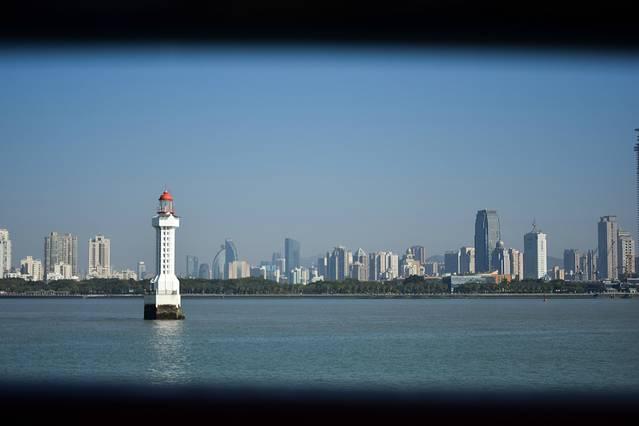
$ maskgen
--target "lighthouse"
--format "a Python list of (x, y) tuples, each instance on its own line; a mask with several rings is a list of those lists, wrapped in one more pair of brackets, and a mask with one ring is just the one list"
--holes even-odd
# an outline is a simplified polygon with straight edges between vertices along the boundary
[(160, 197), (157, 215), (152, 218), (152, 225), (156, 230), (156, 275), (151, 281), (149, 292), (144, 298), (144, 319), (153, 320), (158, 319), (176, 320), (185, 318), (182, 310), (179, 281), (175, 274), (175, 231), (179, 226), (179, 217), (175, 214), (172, 195), (168, 191), (164, 191)]

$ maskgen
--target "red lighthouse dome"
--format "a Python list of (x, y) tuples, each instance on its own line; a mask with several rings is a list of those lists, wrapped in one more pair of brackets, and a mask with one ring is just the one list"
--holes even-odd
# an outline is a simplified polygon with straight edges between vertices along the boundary
[(168, 191), (164, 191), (160, 197), (159, 200), (162, 201), (173, 201), (173, 197), (172, 196)]
[(173, 197), (168, 191), (164, 191), (159, 198), (159, 206), (158, 213), (163, 214), (174, 214), (173, 201)]

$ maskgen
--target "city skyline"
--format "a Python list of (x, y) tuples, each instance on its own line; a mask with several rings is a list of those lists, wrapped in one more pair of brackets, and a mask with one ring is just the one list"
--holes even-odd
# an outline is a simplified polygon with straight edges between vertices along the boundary
[[(0, 175), (5, 184), (0, 211), (0, 227), (11, 230), (13, 258), (41, 257), (42, 238), (53, 231), (76, 235), (82, 266), (89, 238), (101, 233), (111, 239), (112, 265), (134, 269), (140, 259), (151, 266), (154, 253), (145, 214), (155, 201), (141, 194), (155, 194), (160, 184), (181, 195), (177, 213), (185, 217), (176, 254), (180, 260), (188, 253), (210, 262), (224, 238), (232, 238), (241, 250), (241, 258), (258, 265), (290, 235), (302, 243), (307, 258), (339, 245), (368, 251), (389, 250), (401, 254), (411, 245), (422, 244), (430, 255), (474, 244), (472, 216), (480, 209), (497, 209), (504, 246), (523, 250), (523, 237), (535, 217), (549, 236), (549, 255), (560, 259), (565, 248), (593, 249), (597, 247), (596, 222), (600, 216), (615, 215), (621, 229), (636, 233), (633, 144), (639, 100), (639, 75), (637, 61), (615, 59), (594, 61), (588, 58), (470, 56), (294, 54), (257, 55), (221, 52), (190, 55), (182, 53), (83, 57), (79, 54), (40, 58), (22, 54), (1, 59), (0, 125), (6, 129), (0, 155), (8, 160)], [(167, 151), (172, 165), (158, 183), (153, 169)], [(281, 185), (302, 197), (294, 203), (275, 189)], [(42, 184), (55, 174), (54, 191)], [(43, 206), (57, 214), (39, 214)], [(95, 149), (102, 153), (98, 162), (92, 153)]]

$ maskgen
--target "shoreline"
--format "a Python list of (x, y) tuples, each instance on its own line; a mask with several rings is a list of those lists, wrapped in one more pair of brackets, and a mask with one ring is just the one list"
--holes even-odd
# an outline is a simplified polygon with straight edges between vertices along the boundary
[[(245, 294), (226, 295), (216, 294), (181, 294), (182, 298), (212, 298), (216, 299), (237, 298), (293, 298), (297, 299), (310, 298), (316, 299), (321, 298), (329, 298), (376, 299), (501, 299), (505, 298), (542, 299), (561, 299), (618, 298), (639, 298), (639, 293), (610, 292), (609, 293), (495, 293), (449, 294), (417, 294), (413, 295), (387, 294), (374, 295), (368, 294)], [(73, 294), (39, 294), (20, 293), (16, 294), (0, 294), (0, 298), (58, 298), (91, 299), (124, 298), (144, 298), (143, 294), (107, 294), (103, 295), (93, 294), (89, 295)]]

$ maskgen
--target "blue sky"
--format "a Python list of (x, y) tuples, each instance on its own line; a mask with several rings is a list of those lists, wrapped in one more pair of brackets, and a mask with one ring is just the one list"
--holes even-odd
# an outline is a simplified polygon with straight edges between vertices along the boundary
[(550, 254), (559, 257), (567, 246), (586, 249), (596, 246), (596, 223), (600, 215), (617, 214), (621, 227), (635, 234), (634, 129), (639, 127), (639, 61), (625, 57), (499, 52), (377, 50), (181, 48), (5, 51), (0, 51), (0, 177), (1, 181), (0, 226), (10, 229), (14, 246), (14, 264), (27, 255), (42, 257), (43, 238), (49, 231), (71, 232), (79, 236), (82, 269), (86, 268), (87, 239), (100, 232), (112, 239), (112, 262), (115, 267), (133, 267), (139, 259), (151, 264), (154, 240), (150, 220), (165, 184), (173, 192), (183, 225), (178, 232), (178, 272), (184, 268), (183, 255), (193, 254), (209, 260), (226, 237), (236, 241), (240, 257), (256, 263), (282, 248), (285, 236), (301, 240), (303, 257), (318, 254), (340, 244), (353, 249), (403, 251), (412, 244), (423, 244), (431, 255), (472, 243), (475, 212), (485, 207), (499, 210), (505, 245), (520, 248), (534, 218), (547, 235)]

